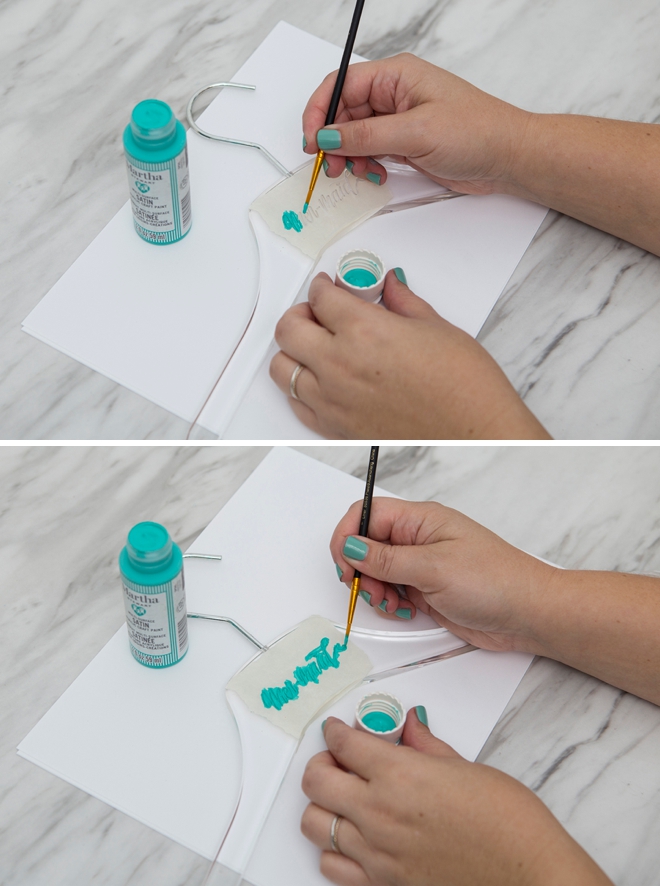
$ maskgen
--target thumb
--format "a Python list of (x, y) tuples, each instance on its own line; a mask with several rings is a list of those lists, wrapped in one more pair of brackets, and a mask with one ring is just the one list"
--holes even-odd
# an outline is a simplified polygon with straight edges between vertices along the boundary
[(441, 319), (435, 310), (425, 301), (413, 293), (408, 287), (406, 275), (402, 268), (396, 268), (386, 275), (383, 293), (383, 303), (389, 311), (408, 318), (426, 320)]
[(426, 709), (423, 705), (419, 705), (408, 712), (401, 742), (404, 745), (431, 756), (460, 758), (459, 754), (449, 745), (434, 736), (429, 729)]
[(376, 541), (372, 539), (348, 535), (343, 545), (342, 556), (350, 566), (360, 571), (364, 575), (387, 583), (409, 585), (422, 589), (429, 585), (429, 579), (434, 573), (434, 567), (437, 568), (437, 556), (434, 557), (432, 545), (393, 545)]

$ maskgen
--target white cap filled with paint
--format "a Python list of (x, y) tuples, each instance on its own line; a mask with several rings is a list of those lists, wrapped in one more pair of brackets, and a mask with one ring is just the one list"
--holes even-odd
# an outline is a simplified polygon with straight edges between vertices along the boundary
[(356, 249), (348, 252), (339, 258), (336, 273), (335, 284), (368, 302), (376, 302), (382, 294), (384, 286), (385, 268), (383, 261), (377, 254), (364, 249)]
[(355, 728), (394, 744), (398, 743), (401, 737), (405, 723), (405, 711), (402, 704), (396, 697), (384, 692), (377, 692), (364, 697), (357, 706)]

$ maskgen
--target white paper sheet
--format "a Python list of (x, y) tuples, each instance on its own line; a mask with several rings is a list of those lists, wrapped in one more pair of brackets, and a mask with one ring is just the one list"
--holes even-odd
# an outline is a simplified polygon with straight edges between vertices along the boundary
[[(234, 720), (224, 700), (224, 688), (230, 677), (254, 655), (254, 646), (226, 624), (189, 619), (190, 650), (182, 662), (162, 671), (144, 668), (131, 657), (123, 626), (19, 745), (19, 754), (208, 858), (212, 858), (232, 816), (240, 787), (240, 752)], [(265, 644), (314, 612), (321, 612), (334, 623), (344, 624), (349, 591), (338, 580), (327, 548), (331, 532), (351, 502), (363, 495), (363, 482), (289, 449), (274, 449), (194, 543), (191, 551), (222, 554), (222, 562), (185, 561), (189, 611), (233, 616)], [(433, 729), (472, 759), (496, 722), (529, 663), (530, 656), (472, 652), (452, 660), (381, 681), (377, 687), (397, 694), (406, 705), (426, 704)], [(359, 600), (353, 630), (377, 671), (462, 644), (424, 615), (412, 621), (384, 621)], [(282, 865), (268, 867), (259, 849), (259, 886), (273, 886), (281, 882), (303, 886), (323, 882), (316, 872), (317, 858), (299, 833), (299, 770), (305, 761), (297, 758), (272, 813), (282, 818), (281, 834), (269, 821), (264, 838), (277, 841)], [(237, 821), (245, 822), (223, 848), (222, 863), (240, 870), (253, 837), (248, 828), (265, 814), (263, 795), (247, 792), (248, 802)], [(290, 752), (289, 737), (260, 718), (264, 725), (249, 746), (268, 761), (264, 748), (272, 748), (274, 768)], [(357, 690), (331, 708), (350, 723)], [(320, 737), (313, 724), (308, 731), (302, 755), (316, 752)], [(283, 738), (269, 740), (268, 729)]]
[[(310, 436), (292, 415), (267, 373), (264, 355), (271, 343), (276, 322), (295, 297), (310, 270), (309, 261), (285, 243), (258, 252), (247, 211), (250, 203), (282, 177), (258, 151), (212, 142), (188, 132), (192, 192), (193, 228), (181, 242), (160, 248), (143, 242), (134, 232), (128, 202), (23, 322), (23, 330), (187, 420), (193, 422), (221, 377), (200, 422), (211, 431), (231, 438), (284, 439)], [(433, 303), (447, 262), (452, 272), (446, 283), (459, 279), (458, 287), (441, 289), (449, 318), (478, 331), (546, 212), (523, 201), (496, 202), (497, 198), (473, 198), (459, 210), (448, 208), (462, 199), (428, 208), (428, 217), (401, 213), (391, 217), (395, 242), (400, 230), (407, 245), (419, 236), (432, 250), (403, 247), (397, 255), (418, 292)], [(262, 143), (290, 170), (308, 159), (301, 147), (301, 113), (313, 89), (339, 62), (342, 50), (281, 21), (234, 77), (234, 81), (256, 84), (257, 91), (224, 90), (200, 117), (200, 125), (212, 132)], [(443, 190), (425, 177), (398, 169), (388, 182), (396, 202)], [(236, 412), (261, 365), (255, 389), (264, 390), (267, 414), (261, 422), (250, 390), (244, 411)], [(375, 228), (378, 254), (390, 253), (387, 226)], [(481, 223), (482, 207), (473, 200), (492, 201)], [(457, 252), (444, 237), (449, 226)], [(368, 240), (370, 228), (365, 225), (358, 233)], [(425, 239), (425, 224), (438, 234)], [(227, 426), (236, 413), (236, 425)]]

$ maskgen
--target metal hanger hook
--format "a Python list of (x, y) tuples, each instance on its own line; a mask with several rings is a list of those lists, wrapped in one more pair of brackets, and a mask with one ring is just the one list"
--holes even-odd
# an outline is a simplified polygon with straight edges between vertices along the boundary
[(254, 148), (262, 152), (266, 157), (284, 176), (289, 177), (293, 174), (282, 164), (262, 145), (258, 143), (222, 136), (207, 132), (199, 127), (193, 118), (193, 106), (198, 97), (207, 90), (231, 87), (255, 91), (257, 86), (233, 82), (219, 82), (203, 87), (193, 94), (188, 103), (186, 111), (186, 117), (191, 128), (202, 137), (230, 144)]

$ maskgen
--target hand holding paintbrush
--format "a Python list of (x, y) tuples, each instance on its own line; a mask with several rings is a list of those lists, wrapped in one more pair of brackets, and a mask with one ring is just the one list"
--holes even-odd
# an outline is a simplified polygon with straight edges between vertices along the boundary
[[(372, 446), (366, 481), (365, 492), (360, 524), (359, 533), (362, 537), (367, 537), (375, 480), (379, 449), (379, 446)], [(354, 577), (352, 582), (344, 645), (347, 644), (351, 628), (360, 587), (361, 571), (355, 570)]]
[[(336, 81), (324, 126), (334, 124), (350, 59), (352, 53), (365, 0), (357, 0), (353, 16)], [(323, 161), (325, 155), (323, 150), (319, 150), (316, 159), (309, 188), (303, 208), (303, 213), (307, 212)]]

